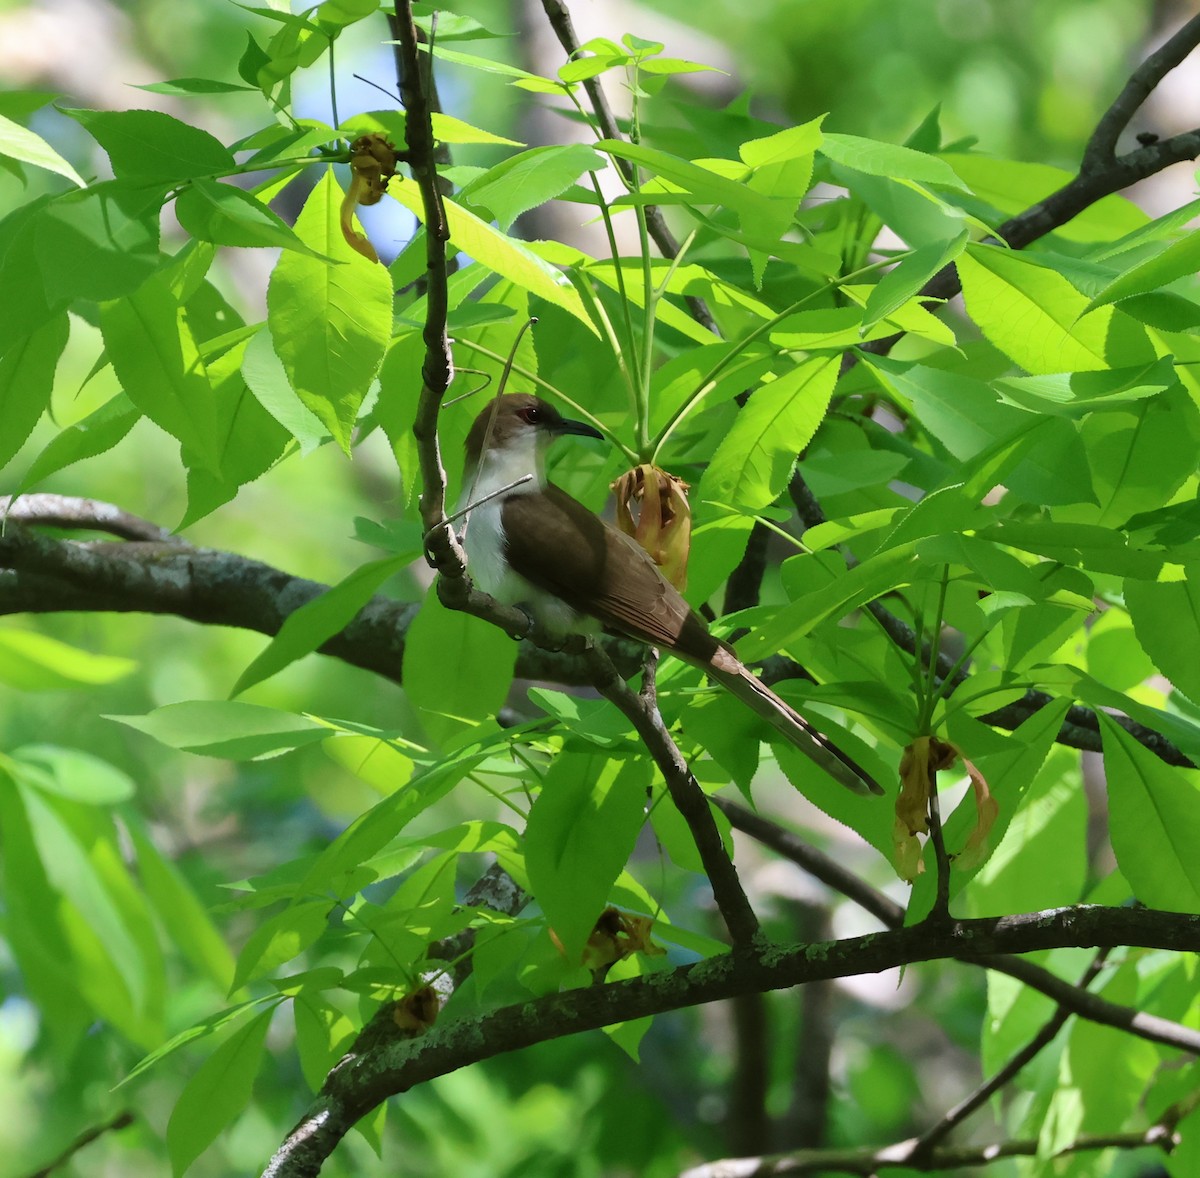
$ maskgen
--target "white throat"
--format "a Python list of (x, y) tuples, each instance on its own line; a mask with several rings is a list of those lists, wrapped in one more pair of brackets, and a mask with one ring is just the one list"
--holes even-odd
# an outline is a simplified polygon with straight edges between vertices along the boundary
[[(541, 431), (529, 429), (511, 435), (504, 447), (488, 447), (483, 453), (477, 469), (465, 471), (464, 488), (457, 507), (460, 511), (472, 504), (480, 504), (471, 509), (460, 524), (460, 535), (467, 552), (470, 575), (484, 591), (509, 604), (528, 599), (536, 591), (523, 579), (510, 571), (505, 553), (505, 542), (501, 512), (503, 501), (510, 495), (532, 494), (545, 490), (545, 450), (552, 438)], [(512, 485), (530, 474), (534, 477), (516, 487)], [(491, 495), (498, 496), (484, 502)]]

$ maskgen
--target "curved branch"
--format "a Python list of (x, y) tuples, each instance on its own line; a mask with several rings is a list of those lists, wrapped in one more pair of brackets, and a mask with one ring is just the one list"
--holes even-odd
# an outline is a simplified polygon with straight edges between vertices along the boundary
[(420, 1038), (373, 1042), (367, 1050), (347, 1055), (331, 1072), (317, 1098), (267, 1167), (263, 1178), (295, 1178), (314, 1175), (353, 1124), (383, 1101), (418, 1084), (476, 1062), (567, 1035), (751, 992), (788, 988), (811, 981), (873, 973), (921, 961), (1060, 948), (1134, 946), (1188, 952), (1200, 951), (1200, 915), (1082, 905), (1017, 916), (920, 925), (831, 942), (788, 948), (772, 946), (758, 953), (730, 954), (645, 977), (578, 989), (439, 1024)]

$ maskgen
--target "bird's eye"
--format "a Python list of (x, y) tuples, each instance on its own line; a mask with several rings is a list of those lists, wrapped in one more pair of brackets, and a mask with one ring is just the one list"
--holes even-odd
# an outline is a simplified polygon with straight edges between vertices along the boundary
[(519, 415), (527, 424), (534, 425), (538, 424), (542, 419), (543, 415), (539, 407), (535, 405), (531, 405), (521, 409)]

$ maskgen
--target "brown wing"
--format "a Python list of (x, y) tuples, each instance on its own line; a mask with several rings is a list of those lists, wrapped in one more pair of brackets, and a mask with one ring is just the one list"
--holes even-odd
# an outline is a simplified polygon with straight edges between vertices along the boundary
[(706, 665), (719, 645), (675, 588), (663, 577), (653, 559), (634, 540), (610, 526), (559, 488), (550, 483), (543, 493), (508, 496), (503, 507), (506, 557), (512, 569), (532, 584), (560, 598), (581, 613), (597, 618), (604, 626), (647, 643), (666, 648)]

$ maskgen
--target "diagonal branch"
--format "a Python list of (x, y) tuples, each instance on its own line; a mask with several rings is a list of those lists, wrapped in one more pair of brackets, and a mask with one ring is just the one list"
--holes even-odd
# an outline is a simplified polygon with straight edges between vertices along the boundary
[(663, 723), (653, 689), (653, 664), (647, 664), (645, 686), (641, 694), (634, 692), (617, 673), (610, 660), (597, 648), (590, 646), (588, 656), (593, 668), (593, 682), (599, 692), (619, 709), (633, 725), (663, 775), (672, 801), (688, 824), (719, 908), (737, 949), (746, 951), (759, 933), (759, 925), (713, 817), (709, 802)]

